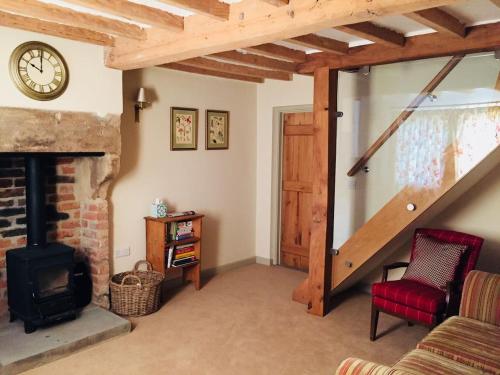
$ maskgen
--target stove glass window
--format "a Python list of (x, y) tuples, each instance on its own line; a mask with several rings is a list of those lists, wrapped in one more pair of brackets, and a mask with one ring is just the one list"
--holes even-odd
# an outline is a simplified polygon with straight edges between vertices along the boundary
[(39, 290), (38, 297), (40, 298), (44, 298), (52, 296), (58, 294), (63, 293), (69, 290), (69, 273), (67, 265), (58, 265), (44, 268), (38, 270), (37, 274), (38, 292)]

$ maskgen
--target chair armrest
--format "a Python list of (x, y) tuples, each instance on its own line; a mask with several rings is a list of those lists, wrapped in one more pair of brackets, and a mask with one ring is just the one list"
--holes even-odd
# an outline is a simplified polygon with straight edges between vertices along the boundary
[(452, 317), (450, 316), (458, 315), (460, 303), (461, 296), (460, 289), (460, 283), (457, 281), (452, 281), (447, 283), (446, 288), (446, 303), (445, 318)]
[(388, 271), (394, 269), (408, 267), (409, 263), (407, 262), (396, 262), (388, 265), (384, 265), (383, 268), (382, 282), (386, 282), (387, 280), (388, 275)]
[(352, 374), (361, 375), (371, 375), (375, 374), (380, 375), (406, 375), (407, 373), (400, 370), (396, 370), (387, 366), (371, 362), (356, 358), (348, 358), (342, 362), (338, 368), (335, 374), (338, 375), (348, 375)]

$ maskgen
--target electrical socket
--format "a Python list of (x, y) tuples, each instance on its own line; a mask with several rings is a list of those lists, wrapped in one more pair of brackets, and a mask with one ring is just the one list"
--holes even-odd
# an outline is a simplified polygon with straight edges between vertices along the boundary
[(125, 257), (130, 256), (130, 246), (127, 246), (129, 247), (118, 249), (116, 251), (116, 256), (117, 258), (121, 257)]

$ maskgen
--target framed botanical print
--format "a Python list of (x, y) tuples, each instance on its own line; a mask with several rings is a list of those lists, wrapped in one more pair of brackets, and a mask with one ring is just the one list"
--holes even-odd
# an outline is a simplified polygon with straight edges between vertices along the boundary
[(229, 143), (229, 111), (207, 110), (206, 115), (206, 150), (221, 149), (228, 149)]
[(171, 107), (171, 150), (196, 150), (197, 148), (198, 113), (198, 109), (175, 107)]

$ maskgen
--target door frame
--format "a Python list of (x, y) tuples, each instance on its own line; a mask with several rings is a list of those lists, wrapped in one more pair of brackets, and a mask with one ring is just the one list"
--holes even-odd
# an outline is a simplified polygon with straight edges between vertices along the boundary
[(305, 105), (279, 106), (273, 108), (272, 135), (272, 169), (271, 192), (271, 217), (270, 240), (270, 255), (272, 265), (280, 265), (280, 260), (281, 220), (281, 207), (282, 191), (281, 187), (282, 171), (283, 134), (283, 124), (284, 114), (290, 113), (313, 112), (313, 104), (307, 104)]

